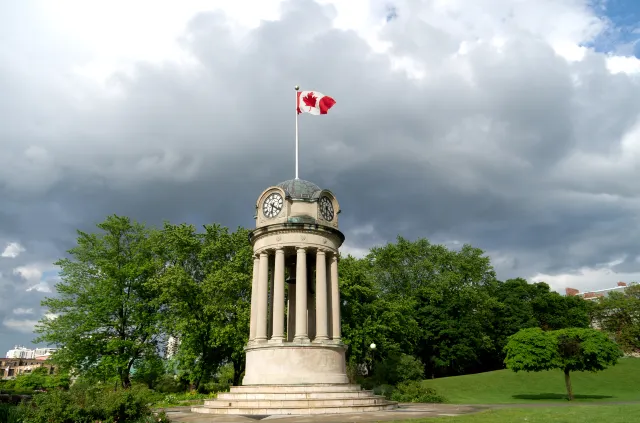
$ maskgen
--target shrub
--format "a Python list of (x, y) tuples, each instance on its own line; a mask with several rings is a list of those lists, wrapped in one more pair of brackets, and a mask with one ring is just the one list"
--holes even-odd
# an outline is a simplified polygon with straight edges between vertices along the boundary
[(406, 354), (390, 355), (384, 360), (375, 364), (373, 378), (377, 384), (389, 384), (394, 385), (403, 382), (413, 380), (422, 380), (424, 372), (424, 367), (421, 361), (417, 358), (411, 355)]
[(55, 390), (45, 393), (35, 395), (30, 403), (23, 403), (20, 407), (24, 423), (86, 423), (100, 421), (105, 423), (120, 422), (133, 422), (152, 415), (149, 405), (152, 400), (153, 392), (143, 387), (133, 387), (127, 390), (115, 390), (96, 387), (84, 387), (78, 388), (74, 386), (69, 391)]
[(163, 393), (177, 393), (186, 391), (187, 386), (180, 380), (175, 379), (172, 375), (164, 375), (156, 382), (154, 387), (156, 391)]
[(391, 395), (391, 400), (399, 402), (424, 403), (442, 403), (447, 402), (445, 398), (437, 393), (435, 389), (425, 387), (420, 381), (410, 381), (401, 383), (398, 385)]
[(21, 421), (20, 417), (20, 413), (18, 407), (14, 405), (4, 404), (0, 404), (0, 423), (18, 423)]
[(214, 382), (207, 382), (209, 383), (201, 384), (198, 388), (198, 393), (205, 394), (214, 394), (220, 392), (225, 392), (229, 391), (230, 387), (230, 383)]
[(386, 384), (382, 384), (375, 387), (373, 389), (374, 394), (379, 395), (381, 395), (388, 399), (391, 399), (392, 394), (395, 388), (391, 385)]

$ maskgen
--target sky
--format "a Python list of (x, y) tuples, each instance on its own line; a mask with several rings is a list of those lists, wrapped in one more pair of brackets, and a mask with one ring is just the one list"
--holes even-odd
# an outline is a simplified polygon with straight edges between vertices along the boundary
[(0, 356), (15, 344), (32, 345), (34, 323), (46, 314), (39, 301), (54, 294), (58, 273), (53, 263), (75, 244), (76, 230), (92, 231), (108, 215), (116, 213), (155, 226), (167, 221), (252, 227), (255, 201), (264, 188), (294, 177), (294, 84), (332, 96), (338, 102), (326, 116), (300, 116), (300, 177), (334, 191), (342, 207), (340, 225), (347, 238), (342, 252), (362, 256), (372, 247), (394, 241), (398, 235), (414, 240), (422, 236), (455, 249), (467, 242), (487, 252), (501, 281), (515, 276), (548, 283), (561, 294), (567, 286), (585, 290), (612, 287), (616, 282), (640, 280), (640, 85), (640, 3), (633, 0), (341, 0), (167, 1), (0, 0)]

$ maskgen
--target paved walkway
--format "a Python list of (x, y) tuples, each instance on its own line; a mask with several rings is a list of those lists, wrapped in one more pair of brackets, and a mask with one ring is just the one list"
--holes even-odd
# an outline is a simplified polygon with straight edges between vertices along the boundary
[(303, 416), (279, 415), (267, 416), (255, 416), (211, 415), (194, 413), (190, 413), (190, 407), (174, 407), (164, 409), (172, 422), (207, 423), (255, 423), (262, 420), (266, 421), (277, 420), (273, 423), (358, 423), (400, 420), (447, 416), (454, 416), (474, 413), (485, 410), (503, 408), (529, 408), (574, 406), (578, 405), (589, 406), (624, 404), (638, 404), (638, 401), (620, 402), (599, 402), (581, 403), (568, 402), (512, 404), (474, 404), (470, 405), (458, 404), (400, 404), (399, 409), (375, 412)]
[(304, 416), (293, 416), (289, 415), (281, 416), (254, 416), (208, 415), (189, 412), (189, 407), (177, 407), (165, 409), (169, 418), (174, 422), (205, 423), (254, 423), (260, 420), (268, 421), (275, 420), (279, 423), (332, 423), (371, 422), (401, 420), (417, 418), (448, 416), (454, 416), (472, 413), (488, 409), (489, 407), (482, 405), (427, 404), (402, 404), (398, 409), (374, 412)]

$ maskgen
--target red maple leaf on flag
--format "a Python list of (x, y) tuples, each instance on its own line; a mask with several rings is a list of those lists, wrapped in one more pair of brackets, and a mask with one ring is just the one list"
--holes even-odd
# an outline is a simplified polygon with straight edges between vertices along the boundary
[(309, 92), (306, 96), (302, 98), (303, 101), (305, 105), (311, 108), (315, 108), (316, 106), (317, 101), (317, 97), (315, 97), (313, 92)]

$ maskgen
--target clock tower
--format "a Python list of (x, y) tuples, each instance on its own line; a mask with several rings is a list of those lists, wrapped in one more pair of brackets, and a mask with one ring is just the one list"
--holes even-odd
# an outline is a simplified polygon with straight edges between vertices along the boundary
[(250, 236), (254, 254), (250, 334), (246, 349), (247, 361), (243, 385), (326, 383), (347, 383), (345, 360), (345, 347), (341, 340), (340, 313), (340, 298), (338, 282), (338, 254), (345, 237), (338, 229), (339, 204), (331, 191), (319, 187), (314, 183), (294, 178), (268, 188), (259, 196), (256, 205), (256, 228)]
[(215, 400), (206, 400), (204, 407), (193, 407), (191, 411), (200, 413), (254, 415), (300, 415), (346, 413), (394, 409), (398, 405), (350, 383), (346, 373), (345, 353), (347, 348), (341, 337), (339, 277), (338, 267), (339, 249), (344, 241), (344, 236), (338, 227), (339, 203), (331, 191), (319, 187), (313, 183), (295, 178), (270, 187), (260, 194), (255, 205), (256, 228), (250, 233), (254, 262), (252, 283), (250, 329), (246, 352), (245, 374), (241, 386), (234, 386), (229, 393), (220, 393)]

